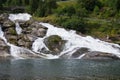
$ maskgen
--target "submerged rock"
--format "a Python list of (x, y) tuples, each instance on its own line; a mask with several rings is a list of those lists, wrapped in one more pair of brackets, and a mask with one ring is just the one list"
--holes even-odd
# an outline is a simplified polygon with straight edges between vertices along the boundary
[(92, 52), (88, 52), (82, 59), (102, 59), (100, 60), (105, 59), (119, 59), (119, 57), (117, 57), (117, 56), (113, 54), (101, 52), (93, 51)]
[(60, 36), (56, 35), (51, 35), (53, 36), (50, 36), (46, 38), (45, 38), (44, 42), (47, 47), (48, 47), (51, 52), (52, 50), (52, 54), (54, 54), (54, 55), (61, 52), (63, 50), (65, 43), (64, 39), (63, 41), (62, 38)]

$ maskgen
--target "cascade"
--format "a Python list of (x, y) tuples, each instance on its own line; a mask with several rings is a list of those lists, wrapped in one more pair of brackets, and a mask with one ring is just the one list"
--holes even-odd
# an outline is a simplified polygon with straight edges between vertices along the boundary
[[(94, 37), (88, 36), (84, 37), (77, 34), (76, 35), (76, 31), (72, 30), (68, 31), (63, 28), (58, 28), (48, 23), (38, 23), (40, 24), (47, 28), (48, 28), (46, 35), (42, 38), (38, 37), (33, 43), (32, 46), (32, 50), (27, 49), (22, 47), (19, 47), (9, 43), (6, 38), (5, 39), (4, 32), (3, 32), (0, 24), (0, 36), (10, 48), (11, 55), (17, 58), (23, 58), (19, 56), (21, 55), (19, 54), (24, 53), (22, 54), (27, 53), (31, 53), (37, 55), (34, 53), (38, 53), (40, 57), (42, 57), (48, 59), (54, 59), (59, 58), (64, 55), (67, 55), (69, 59), (77, 50), (78, 50), (82, 48), (86, 48), (90, 51), (93, 52), (91, 51), (96, 51), (106, 53), (111, 53), (118, 56), (119, 58), (120, 56), (120, 46), (117, 44), (110, 43), (102, 41), (98, 39), (92, 38)], [(57, 35), (61, 37), (62, 39), (66, 41), (63, 51), (59, 52), (61, 53), (57, 55), (47, 54), (41, 53), (41, 51), (43, 48), (47, 50), (48, 51), (49, 51), (48, 47), (45, 45), (44, 40), (46, 38), (52, 35)], [(22, 29), (19, 24), (19, 23), (15, 21), (19, 20), (22, 21), (26, 21), (30, 19), (31, 17), (32, 16), (26, 13), (23, 14), (11, 14), (9, 15), (9, 19), (14, 22), (15, 22), (16, 26), (16, 31), (18, 35), (21, 34), (22, 30)], [(84, 54), (83, 54), (79, 56), (78, 59), (79, 59), (86, 55)]]
[[(24, 53), (28, 53), (26, 52), (34, 54), (34, 52), (32, 52), (32, 51), (25, 48), (19, 47), (9, 43), (8, 41), (7, 43), (7, 40), (4, 35), (4, 32), (2, 31), (2, 27), (0, 24), (0, 38), (4, 40), (6, 44), (10, 47), (10, 54), (15, 58), (19, 59), (23, 59), (24, 58), (20, 57), (20, 54)], [(19, 23), (14, 21), (18, 20), (22, 20), (26, 21), (30, 19), (31, 16), (27, 14), (20, 14), (16, 15), (10, 14), (9, 17), (10, 20), (14, 22), (15, 22), (16, 26), (16, 31), (18, 35), (21, 34), (22, 30), (22, 29), (19, 24)], [(17, 17), (18, 15), (19, 17)], [(22, 17), (20, 17), (20, 16), (21, 16)]]
[(17, 21), (16, 23), (15, 21), (16, 28), (15, 28), (18, 35), (20, 35), (22, 33), (22, 29)]
[[(57, 56), (60, 56), (67, 53), (69, 54), (69, 57), (71, 55), (77, 50), (84, 47), (89, 49), (89, 51), (97, 51), (101, 52), (110, 53), (114, 54), (120, 57), (120, 46), (116, 44), (105, 42), (98, 39), (96, 39), (90, 36), (83, 37), (77, 34), (76, 33), (76, 32), (72, 30), (70, 31), (64, 30), (66, 29), (60, 28), (54, 27), (54, 26), (48, 23), (39, 23), (42, 25), (48, 28), (47, 34), (46, 35), (43, 39), (46, 37), (50, 36), (51, 35), (59, 35), (62, 39), (67, 41), (67, 42), (65, 46), (63, 51)], [(40, 43), (42, 43), (42, 48), (41, 45), (38, 45), (37, 42), (39, 42), (39, 41), (36, 40), (33, 44), (34, 44), (33, 46), (33, 50), (38, 51), (42, 49), (43, 47), (45, 48), (47, 47), (43, 45), (45, 45), (43, 42), (43, 40), (41, 40), (40, 39)], [(80, 58), (84, 56), (84, 54), (80, 56), (78, 57)]]

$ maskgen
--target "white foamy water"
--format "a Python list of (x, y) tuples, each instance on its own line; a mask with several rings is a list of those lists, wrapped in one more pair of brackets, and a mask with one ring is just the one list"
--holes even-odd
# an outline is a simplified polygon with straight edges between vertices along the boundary
[(7, 42), (7, 40), (4, 36), (4, 31), (3, 33), (2, 29), (0, 24), (0, 38), (4, 40), (5, 42), (6, 44)]
[(16, 24), (15, 22), (16, 28), (15, 29), (18, 35), (20, 35), (22, 33), (22, 29), (17, 21)]
[[(66, 45), (65, 45), (64, 49), (59, 56), (63, 55), (64, 54), (69, 53), (71, 55), (77, 50), (79, 49), (77, 48), (81, 48), (83, 47), (87, 48), (91, 51), (96, 51), (110, 53), (114, 54), (120, 57), (120, 46), (116, 44), (105, 42), (98, 39), (96, 39), (90, 36), (83, 37), (77, 34), (75, 33), (77, 32), (70, 30), (72, 31), (68, 31), (62, 28), (58, 28), (53, 26), (53, 25), (46, 23), (39, 23), (42, 24), (44, 26), (48, 28), (48, 29), (47, 33), (45, 37), (47, 37), (51, 35), (59, 35), (62, 39), (67, 41)], [(41, 50), (41, 48), (45, 47), (43, 43), (44, 42), (41, 42), (41, 39), (40, 42), (41, 43), (42, 43), (43, 44), (39, 45), (38, 46), (37, 41), (38, 43), (39, 41), (36, 40), (33, 47), (33, 50), (37, 51)], [(82, 55), (78, 58), (80, 58), (84, 55)]]
[(27, 21), (31, 19), (29, 18), (33, 17), (29, 14), (27, 13), (21, 13), (17, 14), (9, 14), (9, 19), (15, 23), (16, 27), (15, 29), (18, 35), (22, 33), (22, 29), (17, 21), (17, 20), (20, 21)]
[(30, 20), (31, 16), (32, 17), (30, 14), (26, 13), (20, 13), (18, 14), (11, 14), (9, 15), (9, 19), (12, 21), (21, 20), (22, 21), (26, 21)]

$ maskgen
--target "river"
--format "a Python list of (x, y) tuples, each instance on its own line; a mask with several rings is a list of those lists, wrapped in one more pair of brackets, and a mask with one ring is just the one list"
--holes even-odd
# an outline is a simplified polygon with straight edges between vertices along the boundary
[(21, 59), (17, 60), (11, 59), (1, 59), (0, 62), (0, 79), (5, 80), (120, 80), (120, 61), (118, 60), (85, 60), (67, 59), (56, 59), (52, 60), (42, 59)]

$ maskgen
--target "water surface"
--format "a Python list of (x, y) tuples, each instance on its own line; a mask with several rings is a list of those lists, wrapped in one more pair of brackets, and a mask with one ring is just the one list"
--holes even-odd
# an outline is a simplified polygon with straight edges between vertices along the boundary
[(41, 59), (30, 59), (16, 60), (6, 59), (2, 59), (0, 62), (0, 79), (11, 80), (45, 80), (120, 80), (120, 61), (118, 60), (84, 60), (66, 59), (62, 60), (62, 59), (49, 60)]

